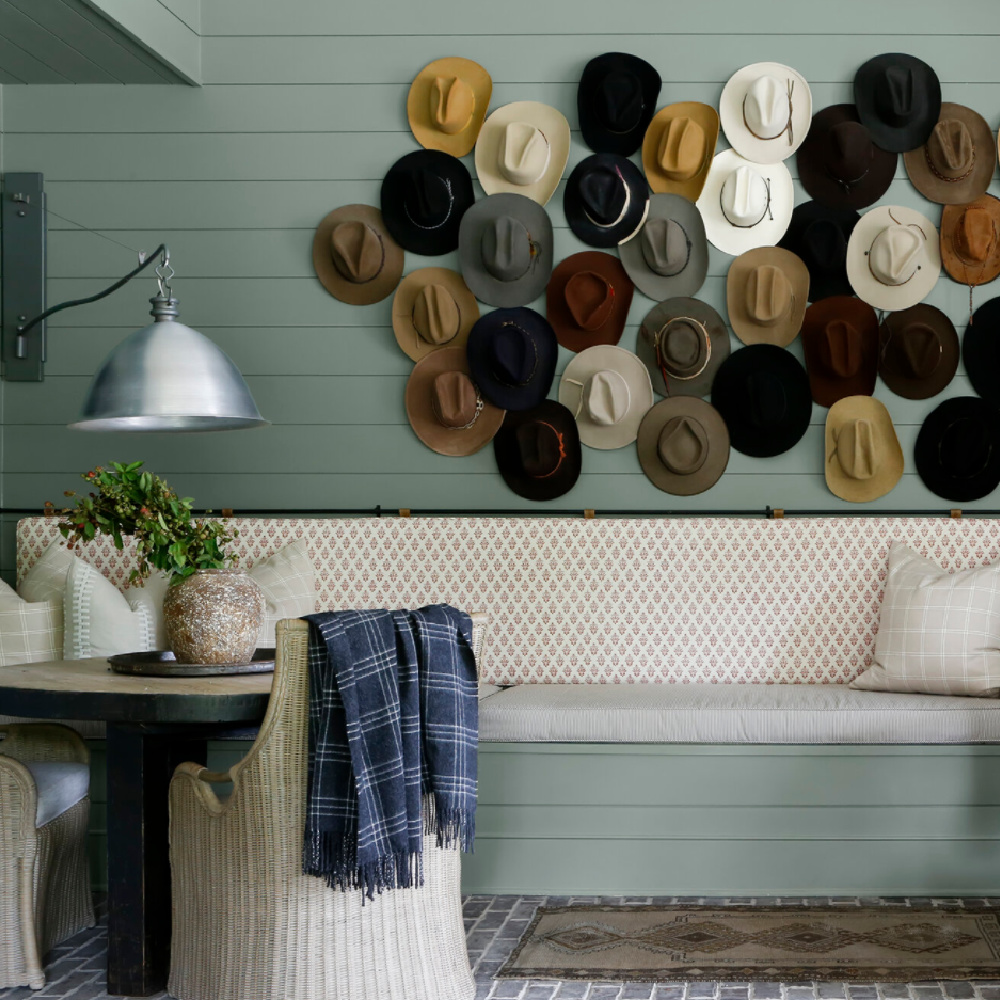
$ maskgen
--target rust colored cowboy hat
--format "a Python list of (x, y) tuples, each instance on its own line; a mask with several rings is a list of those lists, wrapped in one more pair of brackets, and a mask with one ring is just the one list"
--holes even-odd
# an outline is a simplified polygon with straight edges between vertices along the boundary
[(846, 396), (871, 395), (875, 390), (879, 351), (879, 327), (876, 312), (870, 305), (852, 296), (834, 296), (812, 304), (806, 312), (802, 328), (802, 338), (806, 368), (813, 401), (827, 408)]
[(597, 345), (616, 345), (621, 338), (633, 296), (634, 286), (619, 259), (602, 251), (583, 251), (565, 258), (552, 272), (546, 295), (546, 314), (560, 345), (575, 353)]
[(445, 152), (457, 157), (467, 155), (474, 147), (487, 112), (492, 91), (492, 82), (489, 73), (476, 62), (458, 57), (446, 57), (431, 62), (420, 71), (412, 82), (407, 99), (407, 115), (412, 133), (421, 146)]
[(656, 193), (667, 193), (680, 195), (692, 202), (696, 202), (702, 190), (714, 156), (720, 125), (719, 117), (714, 108), (699, 102), (679, 102), (667, 106), (658, 111), (650, 123), (642, 143), (642, 164), (650, 189)]
[(990, 194), (983, 194), (969, 203), (961, 205), (945, 205), (942, 211), (940, 241), (942, 264), (947, 273), (956, 281), (971, 287), (991, 282), (1000, 274), (1000, 200)]
[(904, 457), (891, 417), (883, 402), (866, 395), (847, 396), (835, 403), (828, 412), (825, 429), (825, 475), (827, 486), (834, 495), (851, 502), (869, 502), (889, 493), (898, 483), (904, 471)]
[(330, 294), (344, 302), (361, 305), (374, 303), (385, 299), (397, 287), (403, 268), (403, 250), (388, 232), (378, 209), (364, 204), (352, 204), (335, 209), (322, 219), (315, 232), (313, 244), (313, 263), (317, 277)]
[(905, 310), (886, 314), (879, 328), (879, 375), (890, 390), (902, 397), (910, 399), (928, 399), (940, 393), (951, 381), (956, 373), (961, 353), (958, 334), (953, 323), (940, 309), (926, 303), (920, 303)]
[(809, 297), (809, 272), (802, 260), (789, 251), (775, 247), (763, 247), (744, 252), (731, 263), (727, 278), (727, 306), (730, 324), (737, 337), (745, 344), (769, 343), (781, 347), (787, 347), (799, 333)]
[(427, 447), (440, 454), (450, 456), (466, 456), (474, 454), (491, 441), (503, 422), (506, 412), (485, 400), (472, 380), (463, 348), (448, 348), (431, 353), (416, 364), (407, 382), (405, 397), (407, 417), (416, 435)]
[(465, 348), (469, 333), (481, 314), (474, 296), (458, 273), (447, 268), (429, 267), (413, 271), (404, 277), (396, 291), (392, 306), (392, 322), (394, 334), (399, 347), (414, 361), (419, 361), (430, 353), (453, 347)]

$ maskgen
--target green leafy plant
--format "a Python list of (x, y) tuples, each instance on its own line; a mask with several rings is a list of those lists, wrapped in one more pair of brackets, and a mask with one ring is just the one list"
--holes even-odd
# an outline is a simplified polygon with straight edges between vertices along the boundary
[(217, 569), (236, 564), (236, 558), (226, 554), (223, 548), (239, 534), (236, 530), (230, 531), (219, 521), (198, 519), (192, 516), (192, 499), (178, 497), (163, 478), (142, 470), (143, 462), (138, 461), (126, 464), (113, 462), (107, 468), (99, 466), (81, 476), (95, 491), (83, 496), (75, 491), (66, 491), (64, 496), (76, 499), (76, 506), (58, 511), (66, 518), (59, 528), (70, 549), (101, 534), (111, 536), (117, 550), (123, 550), (126, 536), (135, 538), (136, 565), (130, 574), (130, 583), (142, 582), (154, 569), (169, 573), (173, 585), (201, 569)]

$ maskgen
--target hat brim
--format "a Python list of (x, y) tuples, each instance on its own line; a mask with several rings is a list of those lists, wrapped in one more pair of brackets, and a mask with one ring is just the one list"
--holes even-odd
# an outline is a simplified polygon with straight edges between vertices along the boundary
[[(1000, 412), (992, 403), (977, 397), (954, 397), (944, 401), (928, 415), (918, 433), (914, 449), (915, 466), (920, 479), (931, 492), (944, 499), (955, 502), (968, 502), (980, 499), (992, 493), (1000, 484)], [(990, 429), (993, 446), (985, 468), (973, 476), (958, 478), (942, 469), (938, 460), (941, 437), (956, 419), (969, 417)]]
[[(498, 108), (485, 121), (475, 145), (475, 166), (478, 179), (486, 195), (513, 193), (525, 196), (543, 206), (550, 200), (558, 185), (567, 164), (571, 142), (571, 131), (567, 118), (554, 107), (535, 101), (519, 101)], [(500, 145), (506, 126), (514, 122), (525, 122), (534, 126), (542, 132), (549, 144), (549, 161), (541, 177), (531, 184), (518, 185), (503, 175), (499, 165)]]
[[(662, 84), (661, 77), (654, 67), (645, 60), (628, 53), (608, 52), (591, 59), (584, 68), (577, 90), (577, 106), (582, 138), (588, 147), (598, 153), (610, 153), (626, 157), (632, 155), (640, 146), (653, 114)], [(594, 110), (595, 90), (607, 73), (618, 71), (633, 72), (639, 80), (643, 96), (643, 109), (635, 127), (627, 132), (612, 132), (602, 125)]]
[[(952, 380), (956, 374), (961, 352), (958, 335), (953, 323), (941, 310), (927, 303), (919, 303), (902, 312), (886, 316), (879, 328), (879, 361), (878, 374), (889, 389), (897, 395), (904, 398), (918, 400), (931, 398), (941, 392)], [(912, 318), (926, 324), (936, 330), (942, 342), (943, 348), (941, 360), (932, 374), (924, 379), (914, 378), (897, 371), (886, 360), (888, 353), (887, 348), (891, 335), (890, 324), (902, 326)]]
[[(849, 281), (856, 295), (877, 309), (899, 311), (922, 301), (934, 287), (940, 275), (941, 262), (938, 232), (932, 222), (919, 212), (900, 206), (877, 206), (863, 215), (855, 227), (848, 242), (847, 257), (847, 272)], [(920, 226), (924, 235), (924, 257), (919, 269), (906, 283), (896, 286), (885, 285), (876, 278), (869, 265), (867, 254), (875, 238), (882, 229), (893, 224)]]
[[(404, 261), (403, 250), (390, 234), (378, 209), (364, 204), (353, 204), (336, 208), (321, 220), (314, 235), (312, 251), (314, 269), (319, 280), (329, 293), (339, 300), (350, 304), (363, 305), (381, 301), (390, 295), (399, 283)], [(362, 283), (353, 282), (343, 276), (335, 266), (331, 252), (331, 237), (334, 229), (339, 223), (359, 220), (379, 233), (384, 253), (383, 264), (378, 274), (370, 281)]]
[[(877, 376), (879, 348), (879, 334), (878, 317), (871, 306), (852, 296), (839, 296), (825, 299), (810, 306), (805, 315), (801, 333), (806, 371), (813, 400), (820, 406), (829, 407), (846, 397), (857, 396), (869, 396), (874, 392)], [(862, 334), (862, 362), (858, 371), (850, 377), (840, 377), (825, 368), (821, 340), (827, 323), (838, 318), (848, 319)]]
[[(697, 299), (686, 297), (668, 299), (656, 305), (647, 314), (640, 325), (636, 341), (636, 354), (648, 370), (654, 390), (660, 396), (705, 396), (711, 391), (716, 374), (722, 364), (730, 354), (730, 343), (729, 330), (721, 316), (709, 305)], [(655, 342), (656, 334), (668, 320), (689, 316), (701, 323), (708, 333), (711, 346), (711, 355), (705, 368), (698, 376), (690, 379), (669, 378), (666, 383), (657, 365)]]
[(685, 266), (677, 275), (666, 276), (658, 274), (649, 267), (642, 251), (642, 228), (630, 239), (619, 245), (619, 257), (631, 280), (642, 293), (655, 301), (676, 297), (694, 296), (703, 285), (707, 274), (709, 258), (704, 223), (696, 206), (680, 194), (653, 194), (650, 199), (649, 209), (644, 226), (654, 219), (673, 220), (679, 223), (686, 233), (690, 246), (689, 256)]
[[(794, 186), (789, 170), (783, 162), (769, 164), (751, 163), (733, 150), (726, 150), (714, 158), (702, 193), (696, 204), (702, 215), (708, 240), (722, 252), (735, 256), (756, 247), (776, 245), (786, 231), (791, 219), (794, 203)], [(754, 169), (769, 182), (771, 195), (770, 218), (766, 217), (757, 225), (744, 228), (732, 225), (724, 216), (721, 206), (721, 191), (726, 178), (742, 164)]]
[[(545, 399), (531, 409), (508, 414), (493, 440), (495, 456), (500, 473), (509, 488), (518, 495), (530, 500), (543, 501), (555, 499), (572, 489), (579, 477), (582, 465), (582, 451), (576, 422), (568, 409), (557, 401)], [(539, 416), (553, 426), (562, 436), (565, 455), (556, 471), (545, 479), (538, 479), (527, 475), (522, 468), (516, 436), (517, 428)]]
[[(419, 144), (425, 148), (442, 151), (456, 157), (466, 156), (475, 145), (488, 110), (492, 91), (492, 80), (486, 69), (474, 61), (459, 57), (446, 57), (433, 61), (422, 69), (412, 82), (407, 99), (407, 116), (412, 133)], [(471, 86), (474, 96), (474, 109), (469, 122), (462, 131), (452, 134), (443, 132), (432, 123), (430, 113), (430, 95), (434, 77), (459, 77)]]
[[(392, 306), (392, 323), (394, 335), (401, 350), (416, 362), (432, 353), (451, 348), (465, 348), (469, 333), (480, 314), (475, 297), (457, 272), (446, 268), (428, 267), (411, 272), (404, 277), (396, 290)], [(460, 324), (458, 332), (453, 339), (441, 345), (432, 344), (422, 338), (413, 323), (413, 307), (420, 292), (427, 286), (433, 284), (440, 284), (446, 286), (459, 306)]]
[(993, 195), (983, 194), (966, 204), (960, 205), (945, 205), (942, 211), (940, 238), (942, 265), (952, 279), (964, 285), (976, 286), (990, 282), (1000, 275), (1000, 238), (995, 241), (992, 254), (981, 264), (966, 264), (960, 255), (955, 240), (955, 230), (964, 212), (971, 208), (983, 208), (991, 215), (995, 234), (1000, 234), (1000, 201)]
[[(688, 496), (705, 492), (719, 480), (727, 467), (730, 454), (730, 435), (723, 418), (712, 405), (696, 397), (675, 397), (659, 401), (647, 412), (640, 425), (636, 442), (639, 461), (643, 471), (652, 484), (662, 491), (673, 495)], [(675, 474), (663, 464), (658, 452), (658, 443), (663, 427), (676, 416), (692, 416), (705, 429), (709, 444), (708, 455), (700, 468), (689, 474)]]
[[(872, 58), (858, 69), (853, 84), (855, 102), (860, 120), (869, 129), (876, 144), (887, 151), (901, 153), (915, 149), (926, 142), (939, 118), (941, 103), (941, 91), (939, 79), (933, 69), (920, 59), (903, 53), (887, 53)], [(886, 67), (892, 65), (909, 68), (919, 79), (918, 86), (926, 87), (927, 94), (927, 106), (922, 115), (901, 127), (895, 127), (886, 123), (879, 117), (875, 104), (875, 89), (876, 79)]]
[[(897, 485), (904, 471), (904, 456), (890, 416), (884, 404), (868, 395), (855, 395), (840, 399), (828, 412), (825, 427), (825, 478), (827, 486), (834, 495), (850, 502), (869, 502), (887, 494)], [(856, 479), (846, 473), (837, 458), (836, 447), (837, 436), (845, 424), (854, 419), (868, 419), (875, 430), (878, 453), (883, 460), (869, 479)]]
[(407, 382), (405, 393), (405, 404), (408, 419), (415, 434), (430, 449), (442, 455), (460, 457), (475, 454), (491, 441), (504, 420), (505, 411), (483, 399), (483, 405), (471, 427), (461, 429), (451, 428), (441, 424), (434, 413), (432, 398), (433, 382), (439, 374), (450, 371), (458, 371), (471, 377), (464, 349), (460, 347), (451, 347), (432, 353), (416, 364)]
[[(856, 210), (845, 208), (835, 208), (824, 205), (817, 201), (811, 201), (795, 206), (789, 228), (777, 246), (795, 253), (805, 263), (809, 274), (809, 300), (815, 302), (832, 296), (853, 296), (853, 291), (847, 278), (846, 265), (846, 245), (855, 226), (861, 217)], [(810, 264), (804, 249), (805, 234), (810, 224), (822, 220), (829, 220), (839, 227), (844, 236), (845, 246), (845, 257), (839, 269), (829, 269)]]
[[(775, 247), (763, 247), (749, 251), (739, 256), (731, 263), (727, 277), (727, 309), (730, 323), (736, 336), (745, 344), (766, 343), (785, 348), (793, 341), (800, 331), (807, 306), (809, 287), (809, 273), (804, 263), (792, 252)], [(792, 288), (792, 303), (788, 314), (772, 325), (766, 326), (757, 322), (747, 311), (745, 290), (747, 278), (753, 269), (765, 265), (777, 266), (784, 274)]]
[(994, 298), (981, 305), (975, 312), (962, 337), (962, 354), (965, 370), (973, 389), (978, 395), (1000, 407), (1000, 354), (997, 331), (1000, 326), (1000, 298)]
[[(810, 127), (812, 116), (812, 97), (809, 84), (801, 74), (787, 65), (771, 62), (760, 62), (743, 67), (733, 74), (724, 87), (720, 98), (719, 115), (722, 129), (731, 146), (743, 157), (755, 163), (771, 164), (783, 161), (795, 153), (805, 139)], [(747, 87), (759, 77), (765, 75), (794, 82), (791, 103), (791, 136), (786, 132), (774, 139), (761, 139), (753, 135), (745, 121), (743, 108)]]
[[(652, 119), (643, 141), (641, 159), (648, 184), (652, 192), (678, 195), (693, 203), (697, 201), (703, 189), (715, 153), (720, 127), (719, 115), (714, 108), (700, 102), (678, 102), (660, 109)], [(693, 176), (681, 180), (670, 178), (661, 168), (658, 158), (659, 146), (663, 130), (672, 118), (687, 117), (697, 122), (704, 132), (706, 141), (706, 153), (705, 160)]]
[[(578, 163), (570, 175), (564, 196), (564, 211), (569, 225), (574, 234), (587, 245), (601, 249), (612, 248), (634, 236), (644, 223), (649, 207), (649, 188), (639, 169), (633, 162), (622, 157), (605, 154), (593, 154)], [(599, 226), (588, 218), (578, 191), (578, 183), (581, 176), (586, 170), (602, 162), (618, 169), (630, 193), (630, 202), (624, 216), (616, 225), (608, 227)]]
[[(621, 262), (612, 255), (599, 251), (583, 251), (567, 257), (553, 270), (546, 292), (546, 315), (555, 332), (559, 345), (577, 353), (599, 345), (616, 345), (621, 338), (633, 297), (634, 287)], [(614, 296), (612, 309), (606, 321), (593, 331), (578, 327), (565, 298), (565, 291), (570, 278), (580, 271), (591, 271), (604, 277), (612, 287)]]
[(839, 180), (827, 171), (825, 139), (831, 128), (845, 122), (860, 122), (856, 107), (850, 103), (825, 107), (814, 115), (809, 132), (797, 153), (796, 159), (800, 182), (808, 194), (817, 201), (832, 208), (862, 209), (879, 200), (887, 191), (894, 177), (897, 164), (897, 154), (875, 145), (871, 162), (867, 171), (861, 179), (845, 188)]
[[(459, 261), (463, 277), (467, 285), (481, 302), (498, 307), (513, 307), (526, 305), (534, 301), (542, 294), (551, 274), (553, 265), (553, 233), (551, 219), (541, 205), (521, 194), (499, 193), (482, 198), (469, 208), (462, 219), (459, 234)], [(510, 216), (523, 224), (537, 247), (537, 254), (532, 257), (527, 273), (519, 279), (503, 282), (489, 272), (482, 259), (481, 240), (485, 228), (502, 216)]]
[[(624, 447), (635, 441), (642, 418), (653, 405), (654, 398), (648, 370), (634, 354), (620, 347), (603, 345), (586, 349), (571, 359), (560, 379), (558, 390), (559, 401), (575, 415), (581, 442), (591, 448), (606, 450)], [(585, 407), (581, 405), (583, 389), (588, 379), (597, 372), (606, 370), (615, 371), (623, 378), (629, 390), (629, 404), (627, 412), (618, 422), (609, 425), (597, 423), (590, 418)]]

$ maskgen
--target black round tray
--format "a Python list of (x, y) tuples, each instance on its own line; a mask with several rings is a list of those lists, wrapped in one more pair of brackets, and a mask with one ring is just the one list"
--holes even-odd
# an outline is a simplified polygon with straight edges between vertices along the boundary
[(178, 663), (172, 651), (164, 650), (118, 654), (107, 657), (112, 671), (124, 674), (166, 677), (190, 677), (231, 675), (274, 672), (275, 648), (259, 648), (255, 652), (251, 663), (195, 664)]

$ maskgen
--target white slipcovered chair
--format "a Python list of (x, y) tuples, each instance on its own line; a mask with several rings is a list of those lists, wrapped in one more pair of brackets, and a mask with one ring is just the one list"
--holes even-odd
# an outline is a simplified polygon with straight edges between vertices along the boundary
[[(423, 858), (425, 883), (421, 888), (387, 891), (367, 901), (360, 890), (345, 893), (328, 887), (323, 879), (302, 874), (302, 848), (307, 780), (308, 624), (298, 619), (278, 624), (275, 674), (267, 714), (249, 754), (225, 775), (212, 774), (196, 764), (181, 764), (170, 786), (170, 856), (172, 871), (173, 925), (169, 993), (181, 1000), (473, 1000), (475, 987), (466, 951), (460, 892), (460, 854), (437, 848), (432, 837), (426, 837)], [(232, 795), (220, 800), (209, 783), (232, 780)]]
[(27, 985), (36, 990), (46, 984), (41, 962), (46, 952), (65, 938), (95, 924), (86, 842), (89, 817), (89, 752), (79, 735), (68, 727), (55, 724), (0, 725), (0, 989)]

